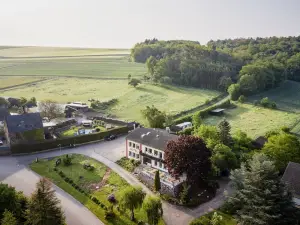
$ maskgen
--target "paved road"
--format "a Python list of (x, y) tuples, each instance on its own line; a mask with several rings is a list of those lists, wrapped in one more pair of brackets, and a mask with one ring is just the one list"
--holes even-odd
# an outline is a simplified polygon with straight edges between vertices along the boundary
[[(131, 174), (113, 162), (125, 155), (125, 141), (124, 137), (121, 137), (116, 140), (109, 142), (103, 142), (81, 146), (71, 149), (59, 151), (60, 150), (54, 151), (22, 156), (14, 156), (0, 158), (0, 180), (13, 186), (22, 191), (28, 196), (34, 189), (39, 176), (27, 168), (28, 164), (32, 162), (36, 157), (43, 158), (53, 157), (61, 154), (74, 153), (83, 154), (96, 159), (109, 167), (116, 172), (128, 182), (132, 185), (141, 185), (147, 194), (153, 194), (147, 187), (142, 184)], [(215, 208), (221, 205), (223, 201), (223, 190), (227, 188), (227, 183), (224, 183), (218, 193), (215, 199), (194, 209), (189, 209), (169, 204), (165, 202), (163, 203), (164, 215), (164, 219), (167, 225), (184, 225), (189, 223), (193, 218), (198, 217)], [(57, 187), (55, 187), (57, 195), (61, 202), (66, 215), (68, 224), (73, 225), (81, 225), (86, 224), (93, 225), (104, 224), (100, 221), (82, 205), (69, 195)]]

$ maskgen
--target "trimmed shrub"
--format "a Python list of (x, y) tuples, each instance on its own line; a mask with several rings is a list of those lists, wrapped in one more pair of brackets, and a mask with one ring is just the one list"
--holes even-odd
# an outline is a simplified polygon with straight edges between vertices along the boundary
[(100, 128), (96, 128), (96, 132), (100, 132)]
[(238, 102), (243, 103), (246, 101), (246, 97), (243, 95), (242, 95), (238, 98)]
[(68, 153), (63, 159), (64, 166), (70, 166), (72, 164), (72, 160), (71, 157), (68, 156)]
[(63, 179), (67, 182), (69, 182), (71, 180), (67, 177), (66, 177)]

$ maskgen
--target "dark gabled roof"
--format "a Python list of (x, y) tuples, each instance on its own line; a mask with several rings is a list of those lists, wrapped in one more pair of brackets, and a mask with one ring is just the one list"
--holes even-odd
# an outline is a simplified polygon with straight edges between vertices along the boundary
[(6, 117), (6, 122), (9, 134), (10, 133), (14, 133), (18, 132), (21, 133), (25, 131), (33, 130), (43, 128), (42, 117), (41, 119), (40, 113), (25, 113), (27, 114), (17, 115), (10, 115)]
[(7, 116), (10, 115), (7, 108), (4, 108), (0, 107), (0, 121), (4, 121)]
[(287, 166), (283, 176), (282, 177), (282, 181), (285, 182), (294, 193), (295, 195), (300, 196), (300, 165), (299, 163), (289, 162), (288, 166)]
[(127, 137), (127, 139), (133, 141), (155, 148), (155, 149), (164, 150), (168, 141), (178, 139), (178, 136), (173, 134), (168, 133), (166, 130), (159, 129), (155, 128), (156, 129), (150, 128), (137, 128), (129, 133)]
[(267, 138), (263, 136), (259, 136), (258, 138), (254, 140), (252, 144), (257, 148), (262, 148), (268, 140)]

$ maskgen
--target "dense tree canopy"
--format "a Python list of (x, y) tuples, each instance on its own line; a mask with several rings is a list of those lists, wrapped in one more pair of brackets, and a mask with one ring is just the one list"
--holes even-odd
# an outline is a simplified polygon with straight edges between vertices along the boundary
[(159, 41), (155, 39), (152, 41), (147, 40), (143, 42), (136, 44), (131, 51), (131, 56), (134, 61), (144, 63), (146, 62), (149, 74), (154, 82), (169, 83), (206, 88), (220, 89), (225, 90), (231, 83), (233, 78), (234, 79), (242, 65), (240, 61), (225, 53), (216, 51), (212, 48), (201, 46), (198, 42), (188, 41)]
[[(292, 37), (248, 38), (232, 39), (212, 41), (208, 42), (207, 46), (200, 45), (200, 42), (176, 40), (178, 41), (159, 41), (155, 38), (136, 44), (131, 50), (131, 58), (135, 61), (147, 64), (148, 71), (153, 81), (206, 88), (211, 88), (226, 91), (231, 84), (237, 82), (240, 84), (239, 95), (248, 95), (278, 86), (283, 80), (288, 79), (300, 81), (300, 36), (296, 37)], [(231, 89), (236, 91), (237, 87)]]
[(150, 127), (155, 128), (163, 128), (165, 123), (166, 123), (167, 119), (167, 115), (163, 112), (159, 110), (155, 107), (152, 105), (151, 107), (147, 106), (146, 109), (142, 110), (141, 112), (143, 115), (147, 120)]
[(187, 174), (187, 181), (190, 183), (198, 183), (207, 179), (208, 175), (211, 171), (211, 163), (210, 159), (211, 155), (211, 151), (207, 148), (205, 143), (201, 138), (193, 136), (180, 136), (177, 140), (173, 140), (168, 142), (165, 152), (165, 162), (167, 167), (169, 171), (173, 176), (177, 177), (183, 174)]

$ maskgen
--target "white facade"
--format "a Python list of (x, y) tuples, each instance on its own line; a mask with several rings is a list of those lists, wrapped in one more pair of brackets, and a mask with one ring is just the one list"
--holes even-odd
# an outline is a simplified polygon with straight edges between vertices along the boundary
[[(164, 161), (164, 151), (145, 145), (129, 140), (127, 140), (127, 157), (131, 159), (140, 160), (141, 162), (142, 163), (147, 165), (165, 172), (169, 172), (162, 161), (163, 159)], [(140, 154), (142, 153), (143, 155)], [(146, 156), (148, 155), (149, 157)]]

